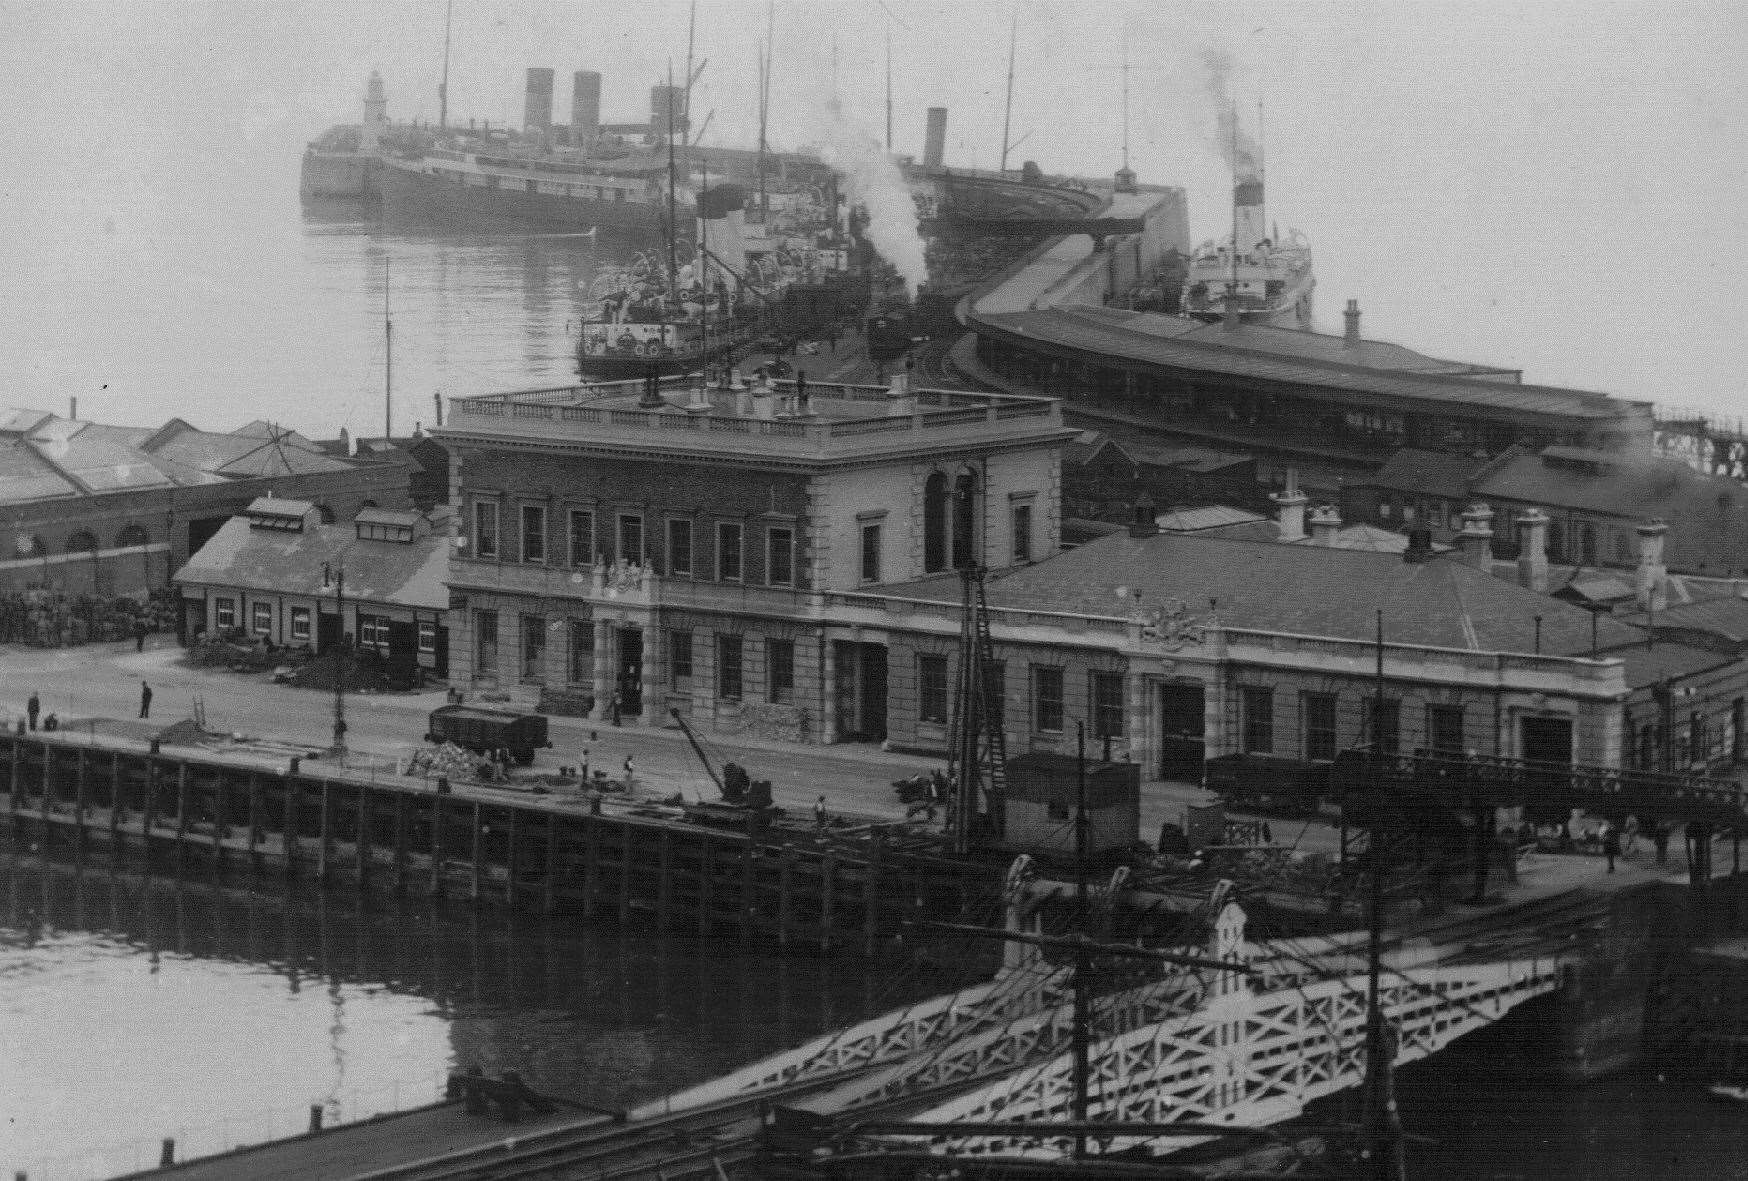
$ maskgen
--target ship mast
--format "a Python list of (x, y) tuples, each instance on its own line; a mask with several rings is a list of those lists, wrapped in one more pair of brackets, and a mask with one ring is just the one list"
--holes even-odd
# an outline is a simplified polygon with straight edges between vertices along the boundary
[(668, 151), (668, 176), (669, 180), (667, 242), (669, 261), (669, 289), (671, 294), (678, 282), (676, 243), (677, 231), (677, 189), (674, 135), (674, 110), (671, 59), (667, 76), (668, 83), (666, 104)]
[(1017, 13), (1012, 16), (1010, 23), (1010, 47), (1006, 85), (1006, 97), (1004, 111), (1004, 124), (1001, 155), (998, 171), (1005, 173), (1010, 144), (1011, 111), (1015, 68), (1015, 51), (1017, 35)]
[(767, 7), (767, 35), (761, 54), (759, 77), (760, 90), (758, 163), (760, 214), (761, 224), (769, 225), (769, 213), (767, 183), (767, 160), (768, 144), (767, 140), (769, 91), (771, 76), (772, 46), (774, 39), (774, 3), (768, 0)]
[(390, 316), (390, 287), (389, 258), (384, 256), (384, 316), (385, 338), (385, 424), (384, 435), (385, 443), (392, 438), (392, 320)]
[(885, 150), (889, 156), (892, 151), (892, 82), (891, 59), (891, 18), (889, 13), (885, 31)]
[(1130, 66), (1128, 52), (1128, 42), (1125, 36), (1122, 72), (1122, 167), (1126, 172), (1129, 168), (1129, 78)]
[(453, 0), (449, 0), (446, 6), (445, 27), (445, 40), (442, 77), (439, 87), (439, 130), (446, 130), (447, 122), (447, 96), (451, 40), (451, 28)]
[(1226, 310), (1229, 320), (1237, 316), (1238, 278), (1238, 131), (1235, 101), (1231, 107), (1231, 160), (1233, 184), (1231, 202), (1230, 275), (1227, 292)]

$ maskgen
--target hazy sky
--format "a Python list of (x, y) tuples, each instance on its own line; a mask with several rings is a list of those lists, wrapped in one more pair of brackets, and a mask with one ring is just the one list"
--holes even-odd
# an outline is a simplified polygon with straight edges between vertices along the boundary
[[(1748, 229), (1739, 213), (1748, 157), (1748, 18), (1740, 4), (1336, 4), (881, 2), (780, 2), (776, 4), (772, 139), (789, 146), (809, 139), (833, 82), (873, 131), (883, 127), (884, 36), (891, 31), (895, 147), (919, 152), (925, 107), (949, 107), (948, 162), (991, 167), (999, 157), (1009, 18), (1019, 18), (1011, 163), (1036, 158), (1046, 169), (1106, 174), (1120, 162), (1123, 47), (1130, 57), (1131, 159), (1144, 180), (1186, 186), (1198, 238), (1225, 225), (1227, 188), (1202, 61), (1214, 49), (1235, 61), (1232, 94), (1247, 122), (1265, 107), (1270, 218), (1306, 231), (1316, 252), (1321, 323), (1338, 329), (1341, 303), (1358, 297), (1369, 333), (1449, 356), (1526, 367), (1530, 378), (1739, 413), (1748, 370), (1741, 339), (1748, 297)], [(356, 119), (365, 76), (383, 70), (393, 118), (435, 118), (444, 38), (444, 0), (367, 3), (0, 3), (0, 105), (8, 111), (0, 204), (20, 233), (84, 200), (102, 206), (90, 171), (57, 178), (57, 162), (94, 158), (115, 186), (151, 189), (151, 155), (182, 139), (294, 160), (302, 142), (332, 122)], [(568, 112), (568, 72), (585, 67), (605, 74), (604, 116), (630, 120), (647, 110), (647, 88), (687, 57), (687, 4), (455, 0), (450, 118), (519, 119), (524, 67), (556, 68), (560, 119)], [(715, 113), (707, 140), (743, 144), (755, 138), (755, 47), (766, 26), (765, 3), (715, 0), (697, 5), (697, 57), (709, 59), (693, 109)]]

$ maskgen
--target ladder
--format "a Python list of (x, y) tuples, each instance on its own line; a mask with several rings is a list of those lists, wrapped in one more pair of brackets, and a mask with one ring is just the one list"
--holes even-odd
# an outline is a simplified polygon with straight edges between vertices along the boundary
[(950, 722), (947, 776), (958, 788), (949, 812), (949, 829), (956, 853), (970, 852), (978, 822), (980, 800), (987, 803), (990, 824), (998, 824), (1005, 797), (1005, 738), (1000, 697), (993, 684), (995, 668), (983, 568), (979, 566), (962, 567), (962, 609), (959, 676)]

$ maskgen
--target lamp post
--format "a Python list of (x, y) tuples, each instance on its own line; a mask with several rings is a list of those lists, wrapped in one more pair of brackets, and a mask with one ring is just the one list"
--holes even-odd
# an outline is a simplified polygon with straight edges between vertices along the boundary
[(323, 562), (323, 590), (334, 589), (336, 597), (337, 628), (338, 632), (334, 676), (333, 736), (332, 753), (343, 758), (346, 752), (346, 731), (344, 691), (344, 678), (346, 663), (346, 653), (344, 619), (344, 588), (345, 572), (343, 567), (334, 567), (329, 563)]

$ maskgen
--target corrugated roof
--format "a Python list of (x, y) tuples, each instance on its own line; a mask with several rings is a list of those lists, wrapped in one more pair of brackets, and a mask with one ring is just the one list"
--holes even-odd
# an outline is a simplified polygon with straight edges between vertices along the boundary
[(1253, 512), (1232, 506), (1213, 505), (1196, 507), (1174, 508), (1156, 517), (1156, 523), (1161, 530), (1177, 533), (1193, 533), (1259, 523), (1268, 524), (1268, 518)]
[[(991, 606), (1105, 616), (1127, 614), (1116, 588), (1142, 589), (1147, 601), (1183, 600), (1194, 615), (1214, 614), (1227, 626), (1357, 640), (1372, 639), (1377, 611), (1383, 610), (1387, 641), (1450, 648), (1526, 653), (1535, 651), (1537, 615), (1541, 617), (1541, 651), (1551, 654), (1588, 654), (1593, 616), (1588, 611), (1517, 586), (1448, 557), (1410, 565), (1396, 555), (1322, 547), (1167, 534), (1135, 539), (1124, 531), (1044, 561), (991, 577), (986, 589)], [(945, 576), (887, 589), (891, 594), (957, 604), (960, 595), (957, 577)], [(1628, 644), (1640, 638), (1640, 632), (1607, 618), (1596, 621), (1601, 644)]]
[(246, 515), (228, 520), (176, 575), (176, 582), (313, 596), (322, 594), (323, 566), (344, 567), (346, 599), (438, 610), (447, 608), (448, 537), (437, 533), (410, 543), (358, 539), (353, 523), (308, 526), (303, 532), (272, 532), (250, 529)]
[(1244, 345), (1230, 344), (1214, 334), (1199, 336), (1182, 331), (1170, 316), (1138, 322), (1133, 313), (1106, 314), (1105, 310), (1077, 305), (1046, 310), (991, 310), (980, 301), (977, 321), (1077, 352), (1093, 353), (1161, 368), (1213, 373), (1328, 389), (1352, 395), (1356, 402), (1423, 411), (1428, 402), (1469, 409), (1607, 422), (1625, 417), (1650, 417), (1650, 403), (1618, 399), (1599, 393), (1546, 386), (1484, 381), (1338, 363), (1271, 350), (1271, 339), (1247, 335), (1242, 327), (1228, 331)]

